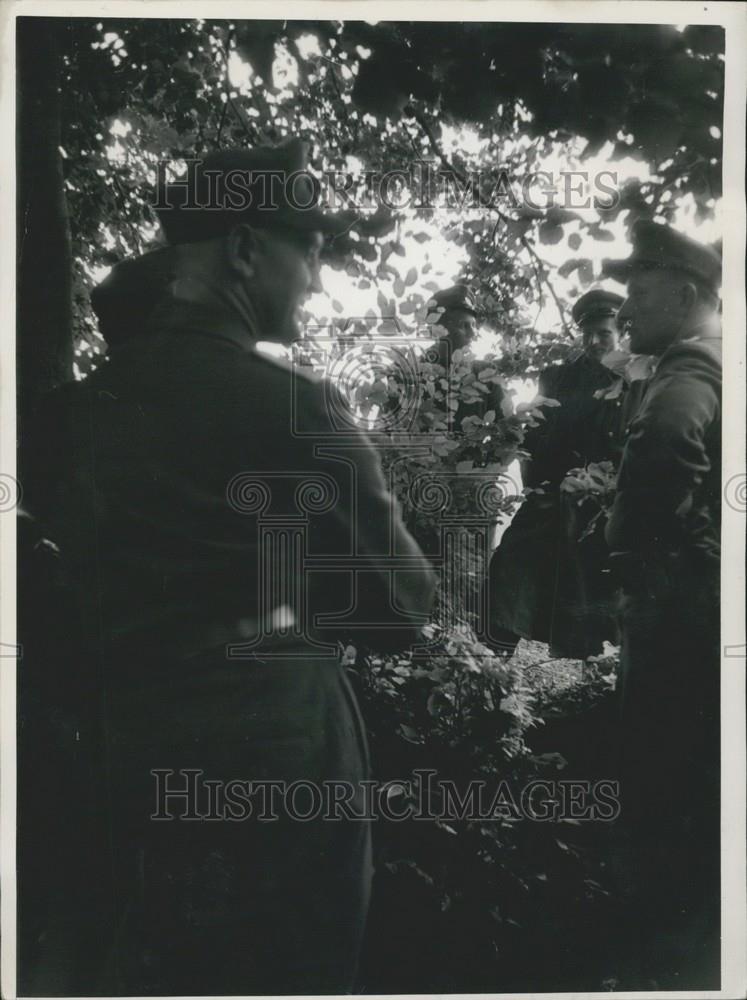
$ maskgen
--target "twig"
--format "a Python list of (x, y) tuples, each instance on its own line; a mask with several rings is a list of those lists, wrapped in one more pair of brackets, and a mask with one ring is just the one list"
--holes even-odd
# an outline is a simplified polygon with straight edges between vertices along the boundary
[[(568, 325), (562, 304), (555, 290), (546, 273), (546, 265), (536, 252), (526, 236), (522, 235), (519, 242), (530, 254), (538, 281), (540, 292), (543, 284), (547, 285), (558, 310), (563, 327), (568, 337), (573, 335)], [(462, 184), (468, 184), (469, 180), (464, 172), (460, 170), (445, 156), (435, 135), (430, 125), (421, 113), (410, 104), (406, 110), (417, 122), (428, 139), (432, 149), (445, 167), (452, 171)], [(500, 221), (508, 223), (517, 221), (499, 210), (492, 202), (484, 198), (481, 192), (471, 186), (478, 199), (480, 205), (494, 211)], [(493, 239), (497, 230), (497, 221), (493, 231)]]
[(228, 109), (228, 95), (226, 92), (226, 100), (223, 106), (219, 123), (219, 125), (216, 137), (216, 147), (220, 148), (222, 133)]
[[(131, 238), (133, 242), (135, 252), (140, 252), (142, 241), (142, 237), (130, 219), (126, 204), (128, 195), (123, 186), (116, 172), (116, 167), (113, 163), (110, 174), (111, 179), (119, 194), (122, 205), (122, 215), (125, 220)], [(89, 126), (87, 130), (90, 139), (94, 138), (94, 126)], [(101, 120), (101, 116), (98, 112), (98, 106), (92, 101), (97, 113), (98, 120)], [(128, 165), (129, 167), (129, 148), (127, 150)]]
[(568, 336), (573, 335), (567, 323), (563, 306), (555, 290), (546, 273), (546, 264), (539, 256), (532, 245), (524, 235), (520, 239), (521, 244), (528, 252), (536, 264), (535, 271), (546, 286), (550, 292), (558, 310), (565, 331)]
[(223, 58), (227, 84), (225, 93), (226, 95), (226, 102), (220, 124), (217, 140), (218, 145), (225, 117), (226, 109), (229, 105), (235, 116), (237, 117), (245, 132), (252, 142), (256, 144), (257, 136), (256, 131), (250, 129), (247, 121), (241, 110), (235, 103), (230, 95), (228, 72), (228, 54), (226, 46), (230, 46), (233, 35), (233, 29), (229, 34), (225, 46), (221, 45), (217, 47)]
[(229, 97), (230, 81), (228, 77), (228, 59), (225, 51), (230, 49), (235, 30), (232, 27), (229, 31), (225, 45), (222, 49), (224, 61), (225, 85), (225, 94), (226, 100), (223, 106), (216, 138), (216, 147), (220, 149), (222, 133), (228, 109)]
[(508, 222), (515, 221), (503, 213), (490, 201), (485, 198), (480, 191), (471, 184), (466, 174), (453, 164), (445, 155), (441, 149), (438, 141), (429, 124), (425, 119), (421, 112), (410, 105), (407, 110), (418, 123), (428, 139), (431, 147), (442, 163), (446, 167), (457, 177), (462, 184), (470, 184), (473, 193), (477, 196), (480, 206), (488, 208), (496, 213), (499, 219)]
[(336, 75), (336, 69), (334, 68), (340, 65), (328, 57), (322, 56), (322, 58), (325, 62), (329, 63), (332, 68), (328, 70), (328, 75), (330, 75), (338, 98), (341, 104), (344, 104)]

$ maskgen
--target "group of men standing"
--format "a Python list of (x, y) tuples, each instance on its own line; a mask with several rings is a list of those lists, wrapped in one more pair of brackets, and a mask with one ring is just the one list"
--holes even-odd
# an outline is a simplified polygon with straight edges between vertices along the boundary
[[(501, 655), (512, 656), (521, 637), (549, 643), (552, 656), (582, 659), (602, 653), (605, 640), (621, 643), (619, 773), (622, 815), (615, 849), (630, 907), (629, 936), (643, 984), (703, 988), (717, 984), (719, 961), (719, 782), (721, 402), (720, 254), (667, 226), (642, 220), (633, 227), (633, 252), (627, 260), (604, 262), (604, 273), (627, 287), (625, 298), (597, 287), (576, 300), (572, 314), (581, 334), (581, 350), (566, 363), (544, 369), (539, 378), (539, 395), (560, 402), (524, 440), (529, 457), (521, 466), (528, 493), (491, 558), (486, 581), (484, 640)], [(603, 521), (561, 486), (570, 470), (607, 462), (616, 470), (614, 501)], [(628, 382), (604, 361), (617, 350), (623, 330), (632, 355), (651, 358), (649, 377)], [(446, 308), (439, 322), (448, 329), (459, 321), (459, 310)]]
[[(256, 352), (257, 340), (290, 344), (298, 335), (297, 306), (320, 286), (320, 248), (338, 223), (316, 208), (194, 210), (174, 191), (159, 200), (165, 247), (116, 267), (93, 300), (111, 351), (109, 361), (83, 382), (61, 387), (40, 414), (26, 493), (29, 509), (62, 553), (66, 594), (85, 638), (76, 661), (51, 665), (83, 676), (67, 695), (71, 727), (103, 764), (81, 809), (89, 818), (87, 868), (81, 864), (80, 834), (71, 833), (66, 858), (81, 883), (78, 899), (65, 894), (69, 871), (52, 873), (61, 885), (21, 929), (21, 972), (26, 992), (97, 994), (343, 993), (352, 990), (371, 883), (370, 833), (365, 822), (153, 822), (153, 770), (196, 770), (217, 781), (239, 777), (359, 785), (369, 777), (365, 729), (343, 668), (329, 649), (353, 633), (378, 650), (402, 650), (416, 639), (431, 610), (436, 578), (387, 490), (374, 447), (359, 429), (334, 425), (334, 388)], [(683, 935), (703, 913), (702, 892), (718, 892), (718, 787), (720, 400), (717, 255), (666, 227), (644, 222), (635, 228), (633, 256), (608, 270), (628, 283), (625, 302), (603, 291), (586, 294), (573, 311), (584, 341), (579, 358), (543, 374), (539, 391), (562, 402), (528, 446), (527, 483), (539, 487), (519, 512), (490, 566), (491, 639), (505, 651), (522, 636), (544, 639), (565, 655), (588, 657), (607, 634), (613, 590), (622, 589), (623, 809), (631, 818), (632, 855), (648, 864), (649, 890), (670, 929), (682, 918)], [(603, 542), (597, 535), (590, 562), (579, 559), (581, 522), (557, 489), (569, 468), (606, 459), (619, 463), (618, 490)], [(629, 329), (631, 350), (659, 359), (641, 400), (599, 398), (615, 379), (600, 360), (616, 343), (615, 320)], [(197, 169), (197, 186), (217, 171), (304, 170), (303, 148), (294, 142), (282, 148), (213, 153)], [(268, 549), (272, 518), (297, 531), (304, 481), (324, 482), (335, 502), (313, 506), (313, 536)], [(450, 301), (441, 321), (464, 348), (475, 331), (472, 299)], [(708, 878), (683, 878), (692, 860), (692, 836), (708, 851)], [(287, 560), (297, 545), (317, 563), (308, 573)], [(612, 570), (604, 593), (596, 589), (609, 551)], [(33, 898), (34, 878), (27, 866), (19, 881)], [(714, 926), (700, 926), (700, 947)]]
[(624, 432), (638, 388), (603, 363), (620, 346), (616, 314), (623, 302), (622, 296), (596, 288), (579, 298), (573, 308), (573, 318), (581, 333), (581, 344), (569, 362), (542, 370), (538, 382), (538, 395), (561, 403), (560, 407), (544, 409), (542, 425), (528, 432), (524, 445), (531, 458), (522, 462), (522, 481), (528, 493), (490, 561), (488, 584), (489, 609), (487, 640), (497, 651), (510, 655), (521, 637), (546, 642), (553, 656), (580, 659), (602, 653), (604, 640), (615, 640), (615, 589), (607, 571), (607, 554), (601, 521), (595, 530), (591, 521), (597, 512), (560, 487), (570, 470), (604, 462), (619, 463)]

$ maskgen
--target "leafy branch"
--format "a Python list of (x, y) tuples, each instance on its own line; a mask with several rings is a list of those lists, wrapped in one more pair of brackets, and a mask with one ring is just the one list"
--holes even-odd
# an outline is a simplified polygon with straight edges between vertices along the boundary
[[(433, 151), (448, 170), (453, 173), (464, 186), (469, 186), (472, 194), (477, 196), (480, 205), (494, 212), (497, 218), (491, 237), (494, 241), (499, 222), (512, 223), (518, 221), (497, 208), (491, 200), (485, 198), (483, 194), (470, 183), (467, 175), (446, 157), (433, 130), (423, 114), (410, 104), (406, 109), (419, 125), (426, 137)], [(547, 287), (556, 306), (564, 329), (568, 336), (572, 336), (572, 332), (567, 322), (564, 307), (547, 274), (547, 266), (525, 235), (519, 237), (520, 244), (530, 255), (541, 296), (543, 284)]]

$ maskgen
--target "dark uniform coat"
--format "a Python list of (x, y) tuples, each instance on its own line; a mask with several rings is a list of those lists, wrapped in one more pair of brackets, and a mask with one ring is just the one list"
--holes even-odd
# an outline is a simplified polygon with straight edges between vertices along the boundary
[[(165, 299), (150, 317), (147, 335), (125, 340), (96, 373), (53, 394), (41, 419), (28, 503), (60, 548), (83, 625), (84, 656), (59, 666), (90, 699), (72, 698), (77, 740), (88, 741), (87, 772), (77, 841), (70, 844), (68, 880), (45, 929), (46, 951), (22, 964), (22, 979), (32, 993), (121, 994), (339, 993), (351, 990), (372, 876), (367, 822), (155, 822), (155, 769), (171, 770), (170, 788), (183, 788), (185, 767), (215, 780), (347, 781), (354, 786), (368, 775), (366, 740), (357, 704), (335, 651), (335, 643), (361, 640), (375, 647), (398, 649), (415, 639), (430, 607), (434, 579), (386, 490), (376, 454), (365, 436), (348, 425), (341, 434), (331, 421), (337, 400), (332, 389), (250, 349), (245, 330), (228, 314)], [(272, 632), (253, 653), (227, 656), (227, 644), (246, 643), (268, 626), (273, 613), (285, 604), (306, 634)], [(368, 571), (360, 575), (357, 605), (350, 596), (350, 562)], [(392, 554), (409, 559), (409, 568), (392, 575), (384, 560)], [(322, 612), (337, 616), (339, 625), (315, 625)], [(292, 558), (317, 559), (313, 574)], [(314, 453), (320, 438), (327, 443), (327, 458)], [(197, 808), (209, 812), (204, 789)]]
[(586, 505), (579, 507), (574, 498), (558, 489), (568, 470), (594, 462), (619, 460), (624, 426), (639, 390), (637, 382), (614, 399), (596, 399), (595, 392), (610, 389), (618, 376), (596, 360), (582, 354), (576, 361), (544, 370), (539, 379), (539, 394), (560, 401), (560, 407), (544, 409), (545, 421), (526, 436), (526, 447), (532, 457), (526, 468), (524, 486), (545, 491), (540, 494), (530, 494), (518, 510), (491, 559), (488, 577), (488, 637), (495, 643), (512, 635), (549, 643), (555, 656), (582, 658), (601, 652), (604, 640), (616, 640), (614, 589), (606, 570), (607, 551), (600, 526), (583, 540), (579, 540), (595, 510)]
[(653, 948), (651, 959), (661, 969), (679, 969), (681, 978), (661, 982), (661, 988), (718, 989), (719, 965), (719, 751), (721, 411), (721, 339), (702, 339), (676, 343), (662, 355), (627, 435), (616, 496), (607, 531), (613, 566), (623, 589), (621, 670), (623, 760), (620, 776), (622, 819), (636, 846), (634, 868), (639, 888), (632, 924), (641, 926), (640, 915), (645, 912), (640, 948)]

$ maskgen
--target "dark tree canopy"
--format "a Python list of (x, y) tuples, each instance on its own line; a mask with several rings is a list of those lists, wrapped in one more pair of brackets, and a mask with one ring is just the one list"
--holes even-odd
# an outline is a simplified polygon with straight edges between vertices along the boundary
[[(273, 143), (293, 134), (313, 142), (312, 170), (346, 172), (352, 157), (362, 171), (411, 171), (422, 161), (461, 180), (475, 210), (446, 217), (416, 203), (399, 212), (384, 205), (364, 213), (347, 238), (336, 242), (331, 264), (346, 271), (359, 289), (377, 289), (371, 312), (377, 319), (422, 319), (430, 264), (413, 271), (403, 246), (403, 232), (427, 249), (435, 234), (461, 249), (465, 257), (461, 275), (474, 283), (489, 322), (505, 340), (532, 341), (536, 306), (552, 299), (564, 319), (568, 294), (579, 294), (595, 277), (588, 241), (612, 239), (607, 227), (623, 212), (628, 225), (641, 215), (669, 220), (684, 197), (695, 199), (697, 218), (710, 217), (721, 192), (721, 142), (724, 30), (718, 26), (625, 25), (474, 22), (242, 21), (77, 18), (49, 21), (60, 58), (60, 142), (66, 199), (71, 221), (76, 356), (82, 374), (103, 348), (88, 307), (89, 288), (102, 267), (143, 248), (156, 231), (150, 204), (158, 160), (197, 156), (216, 147)], [(542, 170), (549, 157), (572, 149), (580, 165), (605, 149), (612, 167), (619, 157), (636, 157), (647, 170), (624, 185), (616, 203), (591, 218), (560, 204), (535, 209), (509, 195), (506, 180)], [(569, 253), (555, 275), (541, 254), (542, 245), (566, 245)], [(444, 150), (443, 127), (469, 130), (476, 142)], [(340, 320), (349, 307), (337, 301), (332, 317), (308, 317), (323, 323)], [(516, 368), (534, 365), (529, 351)], [(558, 279), (572, 283), (557, 293)]]

